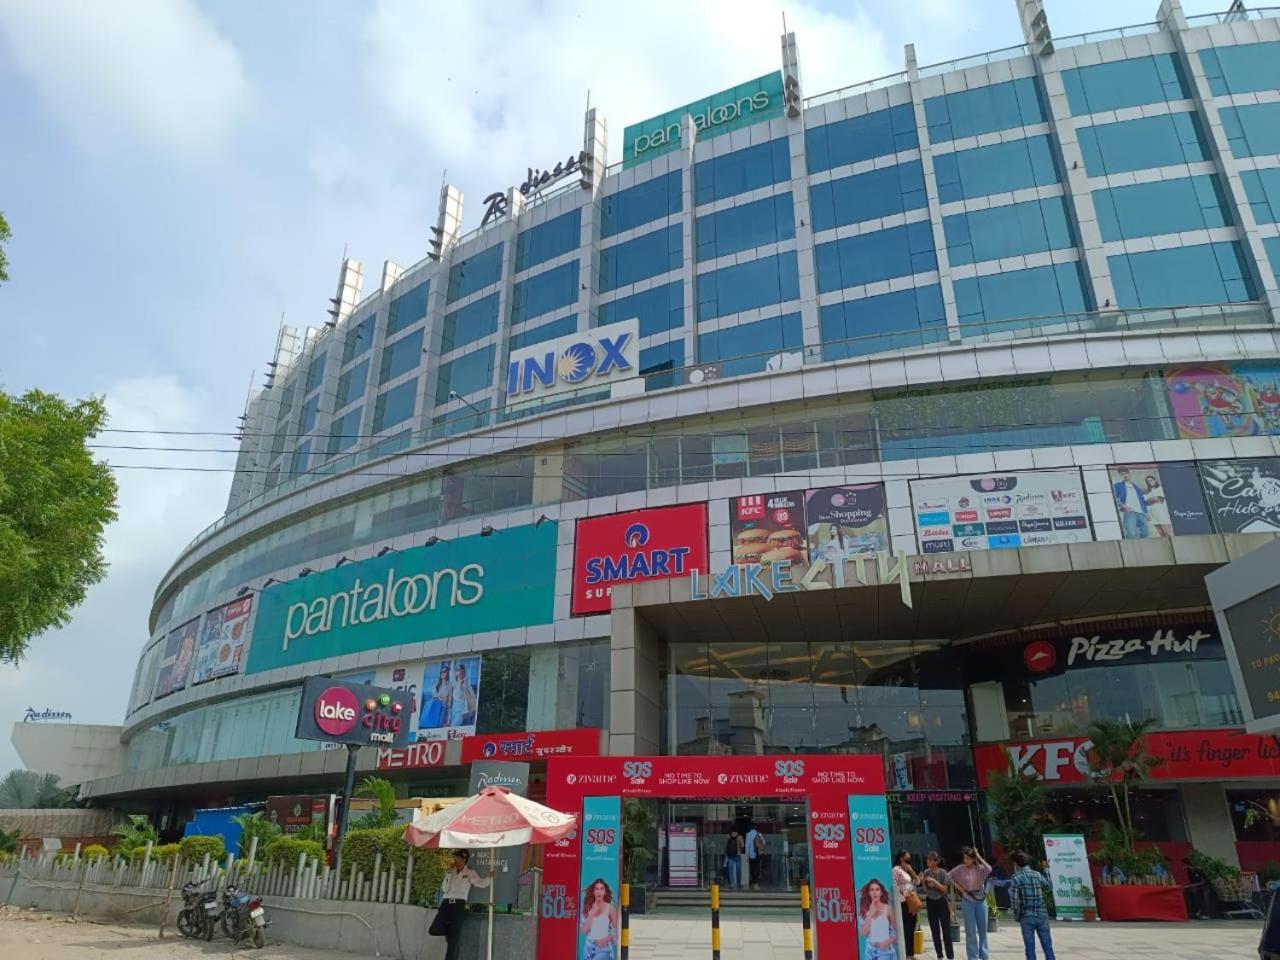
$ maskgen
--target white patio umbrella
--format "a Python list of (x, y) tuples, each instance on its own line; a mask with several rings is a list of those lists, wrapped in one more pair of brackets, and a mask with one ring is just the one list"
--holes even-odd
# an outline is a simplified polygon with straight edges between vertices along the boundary
[[(416, 818), (405, 830), (404, 840), (414, 846), (426, 848), (493, 849), (511, 846), (551, 843), (564, 837), (575, 827), (578, 819), (512, 793), (506, 787), (490, 787), (467, 799), (420, 819)], [(487, 958), (493, 960), (494, 877), (491, 869), (488, 903)]]

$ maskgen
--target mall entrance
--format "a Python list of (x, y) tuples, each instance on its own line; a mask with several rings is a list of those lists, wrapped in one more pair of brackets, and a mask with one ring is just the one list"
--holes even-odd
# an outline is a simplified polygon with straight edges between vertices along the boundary
[[(762, 892), (795, 892), (809, 878), (809, 854), (806, 805), (803, 799), (756, 799), (730, 801), (667, 800), (658, 802), (658, 858), (656, 879), (662, 890), (708, 890), (712, 884), (720, 884), (723, 893), (750, 889), (754, 883)], [(763, 847), (754, 876), (745, 839), (754, 827)], [(735, 831), (743, 852), (730, 858), (730, 840)]]

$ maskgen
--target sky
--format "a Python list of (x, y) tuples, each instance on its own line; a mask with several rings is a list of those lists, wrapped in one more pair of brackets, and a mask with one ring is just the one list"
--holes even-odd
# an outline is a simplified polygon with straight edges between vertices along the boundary
[[(320, 326), (345, 249), (377, 275), (385, 258), (407, 266), (422, 260), (444, 177), (464, 193), (464, 231), (479, 224), (483, 198), (580, 149), (583, 112), (589, 100), (609, 122), (609, 158), (619, 160), (623, 127), (779, 68), (782, 22), (797, 34), (805, 96), (903, 70), (903, 44), (914, 43), (921, 66), (1021, 43), (1015, 0), (792, 0), (650, 0), (635, 4), (510, 0), (488, 2), (285, 0), (128, 0), (0, 0), (0, 207), (11, 227), (9, 282), (0, 286), (0, 389), (13, 393), (36, 387), (74, 397), (104, 395), (114, 429), (231, 431), (272, 353), (279, 323)], [(120, 723), (156, 584), (182, 548), (224, 509), (230, 473), (119, 469), (120, 517), (105, 535), (109, 577), (92, 589), (68, 626), (37, 638), (21, 665), (0, 664), (0, 773), (19, 764), (7, 732), (28, 706), (70, 711), (78, 722)], [(235, 448), (231, 435), (189, 439), (109, 432), (96, 440), (98, 456), (115, 465), (231, 467), (234, 454), (107, 449), (106, 444)], [(1154, 20), (1157, 0), (1048, 0), (1050, 26), (1057, 37)], [(1227, 1), (1183, 0), (1188, 15), (1226, 8)]]

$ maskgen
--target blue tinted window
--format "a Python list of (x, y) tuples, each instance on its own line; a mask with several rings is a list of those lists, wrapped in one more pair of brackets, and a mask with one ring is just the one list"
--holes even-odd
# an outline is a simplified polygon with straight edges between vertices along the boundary
[(1088, 175), (1092, 177), (1144, 169), (1199, 162), (1209, 159), (1207, 144), (1198, 116), (1192, 113), (1176, 113), (1147, 118), (1079, 128), (1078, 137)]
[(604, 303), (599, 308), (598, 323), (602, 326), (634, 317), (639, 318), (639, 335), (643, 337), (679, 327), (683, 322), (683, 281), (676, 281), (641, 293)]
[(1280, 89), (1280, 42), (1265, 42), (1204, 49), (1199, 52), (1211, 91), (1216, 96)]
[(417, 386), (416, 377), (379, 395), (376, 400), (372, 431), (377, 433), (410, 419), (414, 414)]
[(940, 199), (943, 203), (1057, 183), (1060, 178), (1049, 137), (1037, 136), (1020, 140), (936, 155), (934, 161)]
[(471, 402), (471, 406), (463, 405), (432, 420), (431, 431), (433, 437), (453, 436), (483, 426), (488, 422), (485, 415), (492, 405), (491, 400), (486, 397)]
[(349, 330), (347, 334), (341, 363), (345, 365), (369, 349), (371, 345), (376, 314), (374, 314), (361, 321)]
[(950, 261), (953, 266), (1071, 247), (1075, 244), (1064, 197), (1006, 205), (947, 217), (943, 221)]
[(314, 428), (317, 418), (320, 397), (318, 394), (303, 404), (300, 417), (299, 428), (300, 433), (308, 433)]
[(446, 300), (449, 303), (477, 292), (497, 282), (501, 278), (502, 268), (503, 245), (501, 242), (493, 246), (456, 263), (450, 268)]
[(416, 286), (392, 299), (388, 309), (386, 334), (388, 337), (418, 321), (426, 316), (429, 280)]
[(304, 393), (309, 393), (321, 385), (325, 368), (326, 354), (325, 350), (321, 350), (311, 359), (308, 369)]
[(296, 475), (307, 472), (310, 457), (311, 441), (309, 440), (300, 445), (293, 453), (291, 467), (291, 472)]
[(485, 389), (491, 385), (493, 380), (493, 369), (494, 347), (489, 346), (440, 365), (435, 401), (437, 405), (447, 403), (451, 390), (463, 396)]
[(513, 350), (554, 339), (575, 332), (577, 328), (577, 315), (571, 314), (565, 317), (513, 334), (509, 338), (509, 347)]
[(1239, 172), (1245, 189), (1256, 223), (1269, 223), (1280, 222), (1280, 168), (1268, 168), (1254, 171), (1248, 170)]
[(1033, 76), (926, 99), (924, 105), (927, 126), (931, 143), (935, 143), (1044, 122), (1046, 118), (1038, 81)]
[(910, 102), (901, 105), (857, 117), (809, 128), (806, 132), (806, 153), (808, 168), (811, 173), (916, 148), (918, 143), (914, 109)]
[(1147, 104), (1187, 99), (1190, 95), (1180, 64), (1172, 54), (1157, 55), (1063, 70), (1061, 75), (1072, 114), (1077, 116)]
[(1237, 107), (1225, 107), (1220, 110), (1220, 116), (1233, 156), (1245, 157), (1280, 154), (1280, 103), (1269, 102)]
[(922, 166), (919, 160), (812, 185), (809, 192), (814, 231), (819, 231), (872, 219), (881, 218), (928, 206)]
[(643, 235), (631, 240), (602, 250), (600, 256), (600, 292), (605, 292), (677, 269), (683, 264), (682, 228), (678, 224)]
[(383, 348), (379, 383), (383, 384), (417, 367), (421, 361), (423, 346), (423, 331), (420, 329)]
[(1215, 304), (1255, 300), (1255, 291), (1238, 242), (1224, 242), (1113, 256), (1108, 259), (1119, 307), (1158, 307)]
[(703, 321), (748, 310), (777, 304), (798, 298), (799, 292), (796, 252), (788, 252), (702, 274), (697, 277), (698, 320)]
[(441, 352), (445, 353), (494, 333), (498, 325), (499, 303), (499, 294), (496, 292), (472, 303), (444, 315), (441, 330)]
[(1275, 276), (1278, 284), (1280, 281), (1280, 237), (1263, 238), (1263, 243), (1272, 271)]
[(678, 170), (668, 174), (601, 198), (601, 229), (603, 238), (679, 213), (682, 208), (682, 173)]
[(676, 340), (668, 343), (641, 350), (639, 356), (640, 374), (646, 378), (648, 390), (678, 385), (679, 379), (678, 369), (684, 367), (684, 341)]
[(1231, 217), (1218, 180), (1213, 176), (1197, 176), (1173, 180), (1158, 181), (1094, 191), (1093, 196), (1103, 240), (1113, 241), (1225, 226), (1231, 224)]
[(518, 272), (564, 254), (579, 247), (581, 237), (581, 212), (579, 208), (545, 222), (520, 233), (517, 238), (515, 265), (514, 270)]
[(799, 351), (804, 347), (800, 314), (792, 313), (780, 317), (757, 321), (709, 333), (698, 335), (698, 363), (719, 363), (721, 376), (733, 376), (764, 370), (771, 355), (781, 352)]
[(366, 387), (370, 361), (366, 360), (345, 371), (339, 378), (336, 402), (336, 409), (341, 409), (351, 402), (363, 396)]
[(576, 303), (579, 292), (579, 262), (577, 259), (514, 284), (511, 297), (510, 322), (515, 324)]
[(794, 238), (795, 234), (792, 194), (785, 193), (757, 201), (728, 208), (715, 213), (697, 217), (695, 232), (697, 243), (697, 261), (707, 260)]
[(824, 360), (832, 360), (947, 340), (947, 327), (941, 289), (937, 284), (826, 306), (820, 309), (820, 323)]
[(937, 266), (931, 225), (927, 220), (889, 229), (850, 237), (817, 245), (815, 253), (819, 293), (935, 270)]
[(782, 138), (696, 163), (694, 167), (694, 184), (695, 206), (791, 179), (787, 138)]
[(351, 448), (358, 442), (363, 409), (360, 405), (331, 424), (328, 450), (329, 456)]
[(1088, 299), (1079, 263), (1068, 263), (958, 280), (954, 284), (960, 325), (1051, 317), (1062, 314), (1082, 312), (1087, 309)]

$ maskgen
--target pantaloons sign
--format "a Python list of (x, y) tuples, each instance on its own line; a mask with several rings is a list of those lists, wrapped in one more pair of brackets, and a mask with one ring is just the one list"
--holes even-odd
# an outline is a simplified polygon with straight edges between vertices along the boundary
[(624, 169), (677, 149), (681, 142), (681, 122), (685, 114), (691, 115), (700, 140), (710, 138), (762, 121), (782, 116), (784, 105), (782, 76), (775, 72), (670, 111), (664, 114), (627, 127), (624, 132)]
[(466, 634), (552, 622), (557, 524), (551, 522), (497, 531), (488, 537), (474, 536), (401, 551), (275, 586), (264, 591), (249, 653), (247, 674), (339, 655)]

